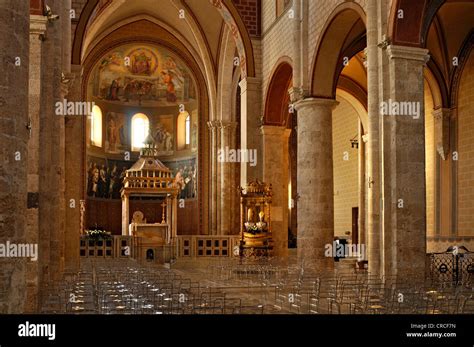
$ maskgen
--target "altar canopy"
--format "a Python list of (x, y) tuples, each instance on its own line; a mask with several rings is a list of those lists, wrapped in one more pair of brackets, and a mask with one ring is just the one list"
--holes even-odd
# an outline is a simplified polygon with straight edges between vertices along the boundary
[[(171, 246), (176, 245), (177, 227), (177, 197), (180, 189), (173, 183), (172, 172), (156, 157), (156, 147), (149, 141), (143, 150), (139, 159), (126, 173), (124, 180), (124, 184), (121, 192), (122, 204), (122, 235), (127, 236), (134, 236), (142, 238), (142, 242), (150, 247)], [(129, 203), (130, 197), (154, 197), (158, 198), (157, 207), (161, 213), (161, 223), (147, 223), (143, 215), (140, 211), (135, 211), (131, 222), (130, 217)]]

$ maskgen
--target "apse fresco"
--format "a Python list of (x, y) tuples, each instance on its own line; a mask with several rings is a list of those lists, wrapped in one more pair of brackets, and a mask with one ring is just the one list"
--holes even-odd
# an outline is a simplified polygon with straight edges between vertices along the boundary
[(106, 130), (105, 134), (106, 134), (105, 148), (106, 152), (115, 154), (122, 153), (129, 148), (130, 144), (129, 128), (128, 123), (126, 120), (126, 115), (121, 113), (111, 112), (107, 112), (106, 117)]
[(165, 156), (172, 155), (175, 148), (175, 139), (174, 118), (173, 114), (168, 116), (153, 116), (152, 121), (151, 136), (153, 137), (157, 151), (157, 156)]
[(169, 162), (163, 163), (173, 172), (173, 176), (180, 189), (180, 199), (190, 199), (197, 198), (197, 183), (198, 181), (197, 172), (196, 158), (190, 158), (192, 159)]
[(88, 157), (87, 180), (87, 195), (94, 198), (113, 199), (121, 199), (120, 191), (123, 186), (123, 179), (125, 176), (125, 171), (131, 167), (132, 163), (125, 161), (120, 161), (94, 157)]
[[(120, 192), (123, 186), (123, 180), (127, 171), (134, 163), (133, 161), (114, 160), (110, 159), (88, 156), (87, 161), (87, 196), (92, 198), (107, 199), (121, 199)], [(173, 172), (174, 180), (180, 188), (179, 199), (195, 199), (198, 195), (198, 183), (196, 158), (177, 160), (162, 163)]]
[(89, 97), (104, 100), (122, 105), (143, 106), (151, 107), (158, 106), (170, 106), (185, 103), (196, 98), (194, 85), (189, 70), (179, 58), (165, 48), (148, 45), (140, 45), (132, 44), (122, 46), (106, 54), (95, 66), (89, 80)]

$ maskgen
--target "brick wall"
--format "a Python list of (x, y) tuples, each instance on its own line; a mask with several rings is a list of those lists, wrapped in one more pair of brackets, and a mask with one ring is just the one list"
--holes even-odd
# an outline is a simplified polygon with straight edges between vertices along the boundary
[[(233, 2), (237, 9), (238, 9), (241, 16), (251, 37), (259, 37), (261, 34), (261, 0), (233, 0)], [(262, 1), (266, 2), (265, 0)]]
[(293, 31), (294, 19), (290, 19), (287, 12), (280, 16), (270, 29), (268, 27), (265, 32), (265, 25), (275, 20), (276, 14), (275, 1), (265, 0), (262, 4), (262, 20), (264, 24), (264, 30), (262, 34), (262, 56), (263, 60), (262, 69), (262, 86), (263, 96), (262, 104), (264, 108), (266, 93), (268, 86), (272, 77), (271, 74), (276, 66), (277, 62), (281, 57), (286, 56), (294, 60), (294, 46)]
[(43, 0), (30, 0), (30, 14), (37, 15), (43, 15), (43, 9), (44, 7)]
[[(338, 98), (339, 104), (333, 112), (333, 128), (332, 132), (333, 140), (334, 202), (334, 230), (335, 236), (344, 236), (346, 231), (352, 231), (352, 207), (358, 207), (359, 202), (358, 191), (358, 150), (351, 147), (350, 139), (358, 134), (358, 124), (359, 120), (358, 115), (353, 107), (344, 98)], [(347, 152), (349, 160), (344, 160), (344, 152)]]
[(472, 51), (466, 65), (461, 79), (458, 102), (458, 117), (459, 121), (458, 128), (458, 150), (459, 154), (458, 169), (458, 235), (463, 236), (474, 236), (474, 130), (474, 79), (471, 77), (474, 76), (474, 54)]
[(262, 11), (261, 9), (262, 17), (262, 33), (265, 33), (276, 19), (276, 7), (277, 5), (276, 0), (263, 0), (262, 3)]

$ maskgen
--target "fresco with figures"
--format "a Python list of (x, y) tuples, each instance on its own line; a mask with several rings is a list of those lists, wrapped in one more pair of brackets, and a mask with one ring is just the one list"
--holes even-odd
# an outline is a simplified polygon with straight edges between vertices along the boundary
[[(87, 159), (87, 194), (89, 198), (112, 199), (121, 199), (120, 192), (123, 186), (123, 180), (127, 171), (134, 163), (130, 161), (125, 161), (89, 156)], [(191, 158), (164, 162), (163, 164), (170, 168), (173, 174), (174, 182), (180, 187), (179, 199), (194, 199), (198, 197), (198, 174), (196, 158)]]
[(104, 56), (95, 66), (89, 79), (89, 97), (127, 105), (148, 106), (167, 106), (179, 104), (196, 98), (196, 92), (190, 72), (181, 60), (165, 48), (149, 45), (140, 45), (132, 44), (118, 47)]

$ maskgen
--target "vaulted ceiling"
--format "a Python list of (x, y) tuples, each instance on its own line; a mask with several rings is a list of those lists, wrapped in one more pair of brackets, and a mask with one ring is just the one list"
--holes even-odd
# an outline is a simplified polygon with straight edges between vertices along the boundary
[(220, 38), (224, 22), (222, 16), (209, 1), (195, 0), (160, 0), (158, 4), (156, 0), (129, 1), (125, 0), (114, 0), (112, 1), (103, 1), (95, 11), (88, 23), (82, 49), (82, 57), (86, 56), (89, 51), (105, 36), (119, 27), (137, 18), (147, 18), (162, 26), (177, 37), (188, 47), (190, 51), (206, 59), (210, 58), (215, 67), (219, 49)]

